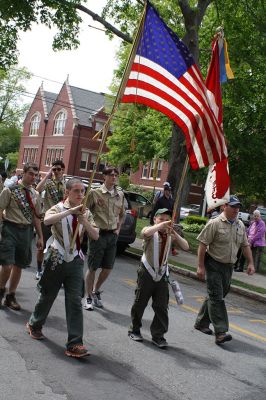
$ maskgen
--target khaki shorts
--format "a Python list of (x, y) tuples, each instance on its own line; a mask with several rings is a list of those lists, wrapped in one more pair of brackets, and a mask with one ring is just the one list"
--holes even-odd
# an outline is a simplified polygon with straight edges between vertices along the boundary
[(4, 222), (2, 232), (2, 241), (0, 241), (0, 264), (4, 266), (7, 265), (15, 265), (20, 268), (25, 268), (29, 266), (32, 260), (32, 250), (31, 250), (33, 235), (33, 225), (27, 225), (23, 226), (18, 224), (18, 225), (12, 223)]
[(116, 254), (117, 234), (110, 232), (101, 232), (100, 230), (100, 235), (97, 241), (89, 239), (88, 268), (93, 271), (95, 271), (99, 268), (112, 269), (114, 264)]

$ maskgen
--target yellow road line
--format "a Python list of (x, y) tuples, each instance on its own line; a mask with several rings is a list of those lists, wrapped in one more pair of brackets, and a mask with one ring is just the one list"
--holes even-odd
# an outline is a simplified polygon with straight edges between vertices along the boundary
[(248, 321), (254, 323), (259, 323), (266, 324), (266, 320), (252, 319)]
[(248, 330), (242, 328), (237, 325), (236, 325), (232, 323), (230, 323), (230, 328), (231, 328), (237, 331), (247, 335), (248, 336), (253, 337), (255, 338), (263, 341), (266, 342), (266, 337), (259, 335), (256, 334)]

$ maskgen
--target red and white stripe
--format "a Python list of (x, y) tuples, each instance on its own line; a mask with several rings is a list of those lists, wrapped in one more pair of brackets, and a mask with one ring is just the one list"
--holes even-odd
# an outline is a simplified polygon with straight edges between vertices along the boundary
[(223, 132), (216, 119), (210, 106), (206, 87), (200, 72), (194, 64), (182, 77), (178, 79), (161, 66), (146, 58), (136, 55), (129, 77), (123, 97), (121, 102), (144, 104), (163, 113), (173, 120), (184, 132), (186, 139), (187, 149), (190, 160), (191, 168), (197, 169), (217, 162), (227, 157), (227, 151), (225, 142)]

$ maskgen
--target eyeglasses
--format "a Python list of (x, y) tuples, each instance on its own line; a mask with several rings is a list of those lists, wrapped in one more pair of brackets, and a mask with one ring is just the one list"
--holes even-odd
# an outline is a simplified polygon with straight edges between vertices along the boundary
[(58, 171), (58, 172), (62, 171), (62, 168), (58, 167), (59, 168), (52, 168), (52, 170), (53, 172)]

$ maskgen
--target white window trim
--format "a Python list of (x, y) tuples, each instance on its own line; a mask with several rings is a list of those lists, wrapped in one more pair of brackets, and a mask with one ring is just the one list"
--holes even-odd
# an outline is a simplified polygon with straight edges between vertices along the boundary
[[(41, 120), (41, 116), (40, 112), (35, 112), (32, 116), (30, 120), (30, 127), (29, 136), (38, 136), (38, 133), (40, 125)], [(33, 124), (34, 126), (35, 124), (34, 128), (33, 130)], [(36, 117), (36, 120), (33, 119)]]
[[(65, 127), (67, 119), (67, 111), (64, 109), (62, 109), (58, 111), (55, 116), (54, 119), (53, 136), (63, 136), (65, 132)], [(61, 125), (63, 121), (63, 123), (62, 128), (60, 125), (60, 133), (56, 133), (57, 122), (61, 123), (59, 124)], [(65, 118), (64, 119), (60, 119), (57, 117), (61, 114), (63, 114)]]

